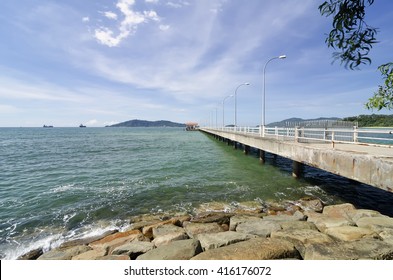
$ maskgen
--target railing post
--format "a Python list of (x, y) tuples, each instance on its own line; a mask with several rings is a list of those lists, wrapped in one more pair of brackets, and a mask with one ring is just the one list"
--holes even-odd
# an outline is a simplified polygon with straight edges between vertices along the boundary
[(355, 143), (358, 142), (358, 127), (356, 126), (354, 126), (354, 133), (353, 140)]
[(262, 130), (262, 137), (265, 137), (265, 125), (261, 126)]
[(299, 135), (298, 133), (300, 132), (298, 131), (299, 127), (297, 126), (295, 126), (295, 136), (294, 134), (295, 138), (295, 141), (297, 144)]

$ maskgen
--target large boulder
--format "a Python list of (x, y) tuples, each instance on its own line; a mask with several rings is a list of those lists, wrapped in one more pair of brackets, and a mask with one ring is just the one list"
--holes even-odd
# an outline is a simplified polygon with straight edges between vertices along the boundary
[(236, 228), (239, 224), (251, 221), (261, 221), (261, 218), (257, 216), (243, 215), (235, 215), (230, 218), (230, 221), (229, 230), (234, 231), (236, 230)]
[(360, 218), (367, 217), (388, 217), (383, 215), (380, 212), (372, 210), (364, 209), (360, 209), (356, 210), (348, 212), (348, 215), (355, 224)]
[(82, 246), (78, 246), (66, 248), (57, 248), (45, 253), (39, 257), (38, 256), (38, 260), (70, 260), (75, 256), (93, 249), (88, 246), (84, 245), (80, 245)]
[(332, 238), (325, 234), (315, 230), (307, 229), (297, 229), (293, 230), (289, 229), (290, 230), (283, 230), (275, 232), (272, 232), (271, 237), (273, 239), (277, 239), (284, 240), (292, 242), (303, 257), (305, 253), (305, 246), (308, 244), (324, 244), (333, 243), (334, 241)]
[(181, 226), (182, 224), (183, 223), (179, 220), (175, 218), (171, 218), (171, 219), (163, 221), (153, 224), (143, 227), (142, 232), (146, 237), (151, 238), (153, 237), (153, 229), (154, 229), (163, 225), (167, 225), (171, 224), (172, 225), (176, 225)]
[(39, 258), (43, 253), (43, 249), (41, 248), (36, 248), (38, 249), (34, 249), (18, 257), (17, 260), (35, 260)]
[(137, 260), (188, 260), (203, 251), (199, 241), (194, 239), (189, 239), (185, 240), (175, 241), (170, 243), (166, 245), (161, 246), (137, 257)]
[(137, 240), (140, 241), (146, 241), (146, 237), (138, 230), (130, 230), (132, 231), (120, 232), (116, 233), (108, 236), (100, 240), (91, 243), (88, 245), (94, 249), (106, 249), (109, 255), (111, 254), (113, 249), (124, 244)]
[(385, 229), (379, 233), (379, 235), (382, 239), (383, 241), (392, 245), (393, 245), (393, 228), (387, 228)]
[(190, 238), (196, 238), (198, 234), (209, 233), (215, 233), (224, 231), (222, 227), (217, 223), (193, 223), (192, 222), (185, 224), (184, 228), (187, 234)]
[(393, 228), (393, 218), (387, 217), (364, 217), (359, 219), (356, 223), (358, 227), (369, 228), (375, 231), (380, 232), (387, 228)]
[(96, 260), (130, 260), (129, 256), (125, 255), (109, 255), (105, 256), (96, 258)]
[(322, 213), (327, 216), (329, 217), (336, 218), (343, 218), (349, 220), (351, 219), (349, 215), (349, 213), (356, 210), (356, 209), (353, 204), (348, 203), (344, 203), (344, 204), (333, 205), (325, 206)]
[(328, 228), (346, 226), (352, 226), (356, 225), (349, 219), (348, 219), (341, 217), (332, 217), (326, 216), (315, 220), (314, 223), (318, 229), (322, 232), (325, 232)]
[(106, 250), (102, 248), (98, 248), (100, 249), (90, 250), (80, 254), (73, 257), (72, 256), (72, 260), (94, 260), (96, 259), (107, 255), (107, 250)]
[(393, 246), (387, 243), (377, 239), (367, 238), (363, 238), (363, 239), (351, 242), (346, 242), (322, 244), (310, 244), (306, 246), (304, 257), (305, 260), (350, 260), (365, 259), (388, 260), (393, 260)]
[(222, 224), (229, 224), (230, 217), (234, 215), (235, 214), (223, 213), (208, 212), (206, 213), (201, 213), (191, 219), (191, 222), (196, 223), (217, 223), (221, 225)]
[(298, 241), (304, 244), (314, 243), (319, 244), (331, 243), (333, 241), (329, 236), (325, 234), (315, 230), (305, 229), (302, 229), (298, 230), (285, 230), (277, 231), (272, 233), (271, 238), (277, 238), (289, 240), (294, 241)]
[(283, 221), (279, 222), (279, 224), (282, 228), (284, 230), (297, 230), (301, 229), (318, 230), (314, 223), (303, 221)]
[(263, 220), (268, 221), (275, 221), (279, 222), (290, 221), (302, 221), (306, 219), (306, 216), (302, 213), (300, 211), (296, 211), (291, 215), (286, 214), (274, 215), (267, 216), (263, 218)]
[(225, 246), (257, 237), (258, 236), (231, 231), (228, 231), (224, 232), (205, 234), (199, 234), (197, 238), (200, 242), (203, 250), (205, 251), (211, 249), (217, 248)]
[(272, 221), (266, 221), (262, 219), (263, 220), (250, 221), (239, 224), (236, 229), (237, 232), (248, 234), (255, 235), (262, 237), (268, 237), (272, 234), (271, 233), (276, 231), (281, 230), (281, 226), (276, 222)]
[(195, 256), (192, 260), (262, 260), (296, 258), (300, 258), (299, 252), (295, 248), (293, 243), (284, 240), (261, 238), (253, 238), (245, 241), (214, 249), (209, 250)]
[(133, 242), (125, 244), (115, 248), (114, 249), (112, 253), (114, 255), (126, 255), (130, 257), (130, 259), (136, 259), (138, 256), (154, 249), (155, 247), (153, 243), (144, 241), (133, 241)]
[(323, 211), (324, 205), (322, 201), (318, 198), (306, 197), (301, 199), (295, 204), (299, 206), (305, 211), (319, 212), (319, 213)]
[(342, 226), (338, 227), (333, 227), (329, 228), (324, 232), (328, 235), (336, 239), (343, 241), (352, 241), (361, 239), (365, 237), (377, 238), (378, 237), (377, 233), (376, 233), (370, 229), (366, 228), (361, 228), (354, 226)]

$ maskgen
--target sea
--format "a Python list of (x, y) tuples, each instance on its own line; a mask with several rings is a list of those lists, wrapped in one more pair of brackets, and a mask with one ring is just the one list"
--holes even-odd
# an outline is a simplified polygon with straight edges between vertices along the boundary
[(291, 161), (268, 154), (266, 164), (261, 165), (256, 154), (245, 156), (243, 152), (198, 131), (186, 131), (182, 128), (0, 128), (0, 259), (14, 259), (30, 250), (42, 247), (45, 251), (56, 247), (67, 240), (100, 234), (110, 229), (123, 229), (129, 225), (130, 217), (143, 214), (183, 212), (192, 213), (203, 205), (225, 204), (229, 207), (246, 202), (271, 203), (297, 200), (303, 197), (319, 197), (326, 205), (349, 202), (360, 208), (373, 209), (393, 217), (393, 193), (388, 192), (306, 166), (303, 178), (296, 179), (291, 176)]

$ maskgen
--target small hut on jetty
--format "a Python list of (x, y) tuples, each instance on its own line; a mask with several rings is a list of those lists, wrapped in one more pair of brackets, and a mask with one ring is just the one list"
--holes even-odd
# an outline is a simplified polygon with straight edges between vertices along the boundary
[(187, 122), (186, 125), (186, 131), (194, 131), (198, 130), (199, 126), (198, 123), (194, 122)]

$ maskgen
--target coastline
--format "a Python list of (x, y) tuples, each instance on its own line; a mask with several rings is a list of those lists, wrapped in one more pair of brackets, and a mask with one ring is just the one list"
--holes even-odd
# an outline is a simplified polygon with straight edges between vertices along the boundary
[(318, 198), (307, 197), (296, 201), (287, 201), (279, 204), (253, 202), (231, 205), (220, 203), (204, 203), (193, 213), (171, 213), (149, 214), (131, 217), (127, 228), (121, 231), (115, 230), (108, 231), (98, 236), (71, 240), (65, 242), (58, 247), (45, 252), (40, 247), (17, 258), (24, 260), (187, 260), (251, 260), (266, 259), (329, 260), (370, 259), (393, 259), (393, 219), (373, 210), (357, 209), (350, 203), (324, 206)]

